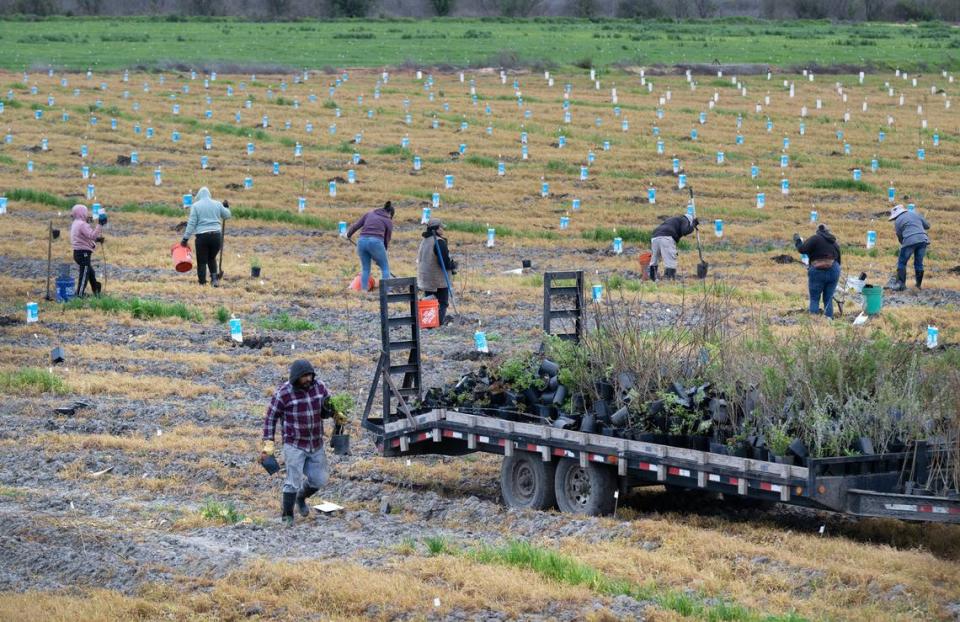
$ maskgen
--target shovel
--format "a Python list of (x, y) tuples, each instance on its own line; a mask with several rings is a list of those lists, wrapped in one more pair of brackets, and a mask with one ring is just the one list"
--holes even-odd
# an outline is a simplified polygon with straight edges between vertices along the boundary
[[(697, 264), (696, 273), (698, 279), (705, 279), (708, 271), (708, 264), (704, 259), (702, 251), (702, 246), (698, 227), (695, 229), (698, 253), (700, 262)], [(691, 203), (695, 208), (695, 203), (694, 194), (692, 186), (688, 186)]]
[(221, 229), (221, 247), (219, 256), (218, 261), (218, 268), (217, 279), (222, 281), (223, 275), (222, 262), (224, 253), (225, 237), (225, 221), (223, 219)]

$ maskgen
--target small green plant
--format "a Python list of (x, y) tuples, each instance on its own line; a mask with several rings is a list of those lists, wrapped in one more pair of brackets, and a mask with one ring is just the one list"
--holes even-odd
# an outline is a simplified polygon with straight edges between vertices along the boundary
[(354, 399), (350, 394), (344, 393), (337, 393), (330, 397), (329, 401), (331, 406), (335, 412), (342, 415), (349, 416), (353, 411), (355, 407), (355, 403)]
[(220, 324), (224, 324), (229, 321), (231, 315), (228, 309), (221, 305), (216, 311), (216, 319)]
[(258, 257), (254, 256), (250, 261), (250, 267), (253, 269), (258, 269), (262, 268), (261, 261)]
[(244, 516), (238, 511), (232, 502), (221, 502), (212, 500), (208, 500), (200, 509), (200, 514), (202, 518), (219, 522), (226, 524), (235, 524), (245, 519)]
[(13, 371), (0, 371), (0, 392), (11, 394), (26, 394), (33, 395), (45, 393), (64, 394), (69, 392), (69, 387), (62, 379), (47, 370), (36, 368), (24, 368)]
[(446, 539), (441, 536), (429, 536), (424, 541), (430, 556), (435, 556), (452, 552), (452, 550)]
[(518, 391), (522, 391), (531, 387), (541, 391), (546, 386), (543, 380), (537, 376), (536, 371), (537, 367), (535, 357), (529, 354), (522, 354), (507, 359), (498, 367), (497, 375), (502, 381)]
[(774, 455), (781, 456), (785, 456), (788, 450), (791, 440), (790, 436), (786, 433), (785, 426), (772, 426), (768, 431), (766, 437), (767, 446)]

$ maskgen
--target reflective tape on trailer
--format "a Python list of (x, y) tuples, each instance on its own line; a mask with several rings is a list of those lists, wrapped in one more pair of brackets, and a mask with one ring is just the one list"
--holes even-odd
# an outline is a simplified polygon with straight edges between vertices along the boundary
[(739, 478), (733, 477), (724, 476), (717, 474), (711, 474), (708, 474), (709, 481), (714, 482), (725, 484), (734, 485), (739, 485)]
[(448, 438), (460, 439), (464, 439), (465, 435), (461, 432), (449, 430), (442, 430), (442, 436)]
[(782, 485), (773, 484), (768, 482), (762, 482), (762, 481), (758, 483), (761, 490), (772, 492), (778, 492), (778, 493), (782, 491)]
[(645, 470), (653, 472), (659, 472), (659, 465), (643, 462), (639, 462), (638, 466), (641, 470)]
[(898, 504), (892, 503), (890, 504), (884, 504), (885, 509), (892, 511), (943, 514), (960, 514), (960, 507), (937, 506), (926, 504)]
[(589, 461), (596, 462), (612, 464), (616, 464), (618, 460), (616, 456), (607, 456), (599, 454), (588, 454)]
[(669, 467), (667, 471), (668, 475), (674, 476), (687, 477), (691, 477), (691, 471), (687, 469), (684, 469), (676, 467)]
[(578, 454), (573, 451), (560, 448), (553, 448), (553, 455), (569, 458), (576, 458)]

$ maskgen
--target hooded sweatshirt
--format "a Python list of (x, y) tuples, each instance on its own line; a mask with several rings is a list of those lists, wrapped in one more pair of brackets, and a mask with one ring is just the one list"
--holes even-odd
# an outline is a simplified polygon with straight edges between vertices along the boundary
[(671, 237), (675, 243), (679, 242), (680, 238), (690, 234), (694, 231), (692, 220), (685, 215), (669, 218), (659, 225), (652, 234), (651, 238), (662, 237)]
[(221, 231), (221, 219), (225, 220), (231, 218), (231, 213), (229, 209), (223, 206), (221, 202), (213, 200), (207, 187), (201, 187), (191, 207), (187, 226), (182, 238), (187, 239), (192, 235)]
[(841, 252), (835, 236), (824, 226), (820, 225), (816, 233), (805, 241), (797, 244), (797, 250), (802, 254), (806, 254), (811, 262), (821, 259), (834, 259), (837, 263), (841, 263)]
[(929, 243), (929, 236), (924, 232), (930, 228), (930, 226), (923, 216), (915, 212), (906, 211), (901, 214), (895, 219), (894, 223), (896, 234), (902, 246), (909, 246), (924, 243)]
[(382, 239), (384, 243), (384, 247), (388, 249), (392, 234), (393, 222), (388, 212), (384, 208), (379, 208), (367, 212), (356, 222), (350, 227), (347, 233), (347, 238), (351, 237), (358, 229), (360, 232), (360, 237), (376, 237)]
[(72, 250), (92, 251), (95, 249), (96, 239), (100, 237), (102, 233), (102, 227), (98, 224), (94, 227), (87, 223), (88, 211), (86, 205), (78, 204), (72, 208), (71, 213), (73, 220), (70, 231)]

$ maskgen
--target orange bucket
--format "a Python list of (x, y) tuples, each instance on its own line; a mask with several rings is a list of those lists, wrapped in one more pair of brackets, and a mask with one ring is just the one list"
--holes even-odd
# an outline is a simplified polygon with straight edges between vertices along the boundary
[(192, 271), (193, 263), (191, 248), (183, 246), (178, 243), (173, 246), (171, 250), (171, 254), (174, 262), (176, 271), (182, 273)]
[(418, 308), (419, 324), (420, 328), (435, 328), (439, 327), (439, 301), (434, 298), (427, 298), (418, 301)]
[(638, 260), (640, 265), (641, 270), (641, 274), (642, 280), (647, 280), (649, 277), (649, 273), (648, 269), (652, 258), (652, 253), (648, 251), (642, 253), (638, 256)]
[[(361, 276), (358, 274), (352, 281), (349, 286), (351, 290), (356, 291), (361, 291)], [(377, 283), (373, 276), (369, 276), (368, 289), (373, 290), (377, 288)]]

